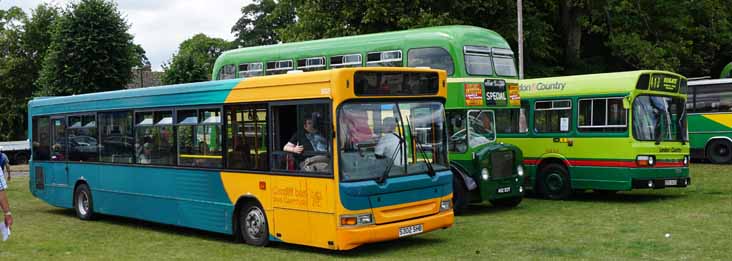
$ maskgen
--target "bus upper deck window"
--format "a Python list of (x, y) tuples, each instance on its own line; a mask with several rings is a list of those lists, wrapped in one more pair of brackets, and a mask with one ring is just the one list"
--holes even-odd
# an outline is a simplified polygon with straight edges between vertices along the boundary
[(497, 75), (504, 76), (517, 76), (517, 72), (513, 57), (513, 52), (509, 49), (496, 48), (492, 48), (493, 58), (494, 67)]
[(465, 46), (464, 49), (465, 62), (467, 71), (468, 74), (475, 75), (493, 75), (493, 66), (491, 60), (491, 50), (490, 48), (475, 46)]
[(372, 52), (367, 54), (367, 66), (381, 66), (402, 67), (402, 54), (400, 50), (393, 50), (391, 51)]
[(443, 48), (439, 47), (429, 47), (427, 48), (420, 48), (410, 49), (408, 52), (408, 59), (407, 57), (409, 67), (427, 67), (435, 69), (441, 69), (446, 71), (448, 75), (452, 75), (454, 70), (454, 64), (453, 60), (448, 51)]
[(362, 65), (362, 58), (361, 54), (350, 54), (348, 55), (344, 55), (334, 56), (330, 58), (330, 64), (331, 68), (357, 67), (361, 67)]
[(263, 65), (260, 61), (256, 63), (244, 63), (239, 65), (239, 77), (241, 78), (245, 77), (262, 76), (263, 74)]
[(298, 62), (297, 69), (300, 70), (305, 71), (309, 71), (324, 70), (325, 68), (325, 57), (313, 57), (311, 58), (307, 58), (298, 60)]
[(220, 80), (229, 79), (234, 79), (236, 76), (236, 69), (235, 65), (231, 64), (227, 65), (222, 66), (219, 71), (219, 75), (218, 79)]

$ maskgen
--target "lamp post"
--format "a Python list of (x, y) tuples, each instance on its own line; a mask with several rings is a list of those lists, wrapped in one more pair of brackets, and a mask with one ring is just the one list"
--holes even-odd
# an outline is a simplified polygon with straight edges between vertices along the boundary
[(519, 79), (523, 79), (524, 77), (523, 54), (523, 40), (524, 42), (523, 35), (522, 2), (522, 0), (517, 0), (517, 13), (518, 41), (519, 75)]

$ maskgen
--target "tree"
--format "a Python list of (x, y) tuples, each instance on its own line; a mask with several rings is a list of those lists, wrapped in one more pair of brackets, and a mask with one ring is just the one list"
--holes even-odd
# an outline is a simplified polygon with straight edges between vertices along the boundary
[(70, 4), (59, 19), (54, 29), (51, 46), (45, 59), (38, 83), (41, 88), (38, 94), (43, 95), (66, 95), (123, 89), (130, 79), (131, 75), (131, 68), (136, 65), (142, 60), (139, 47), (132, 42), (133, 38), (127, 31), (130, 25), (123, 19), (115, 3), (105, 0), (82, 0), (77, 3)]
[(0, 11), (0, 48), (4, 59), (0, 60), (0, 78), (2, 82), (0, 89), (1, 96), (0, 101), (0, 107), (3, 111), (0, 115), (0, 140), (15, 140), (26, 139), (27, 113), (27, 104), (36, 88), (34, 82), (37, 78), (43, 58), (49, 45), (50, 33), (53, 25), (58, 16), (58, 12), (56, 8), (45, 5), (40, 5), (32, 11), (31, 18), (28, 18), (22, 10), (16, 7)]
[(287, 0), (276, 2), (273, 0), (255, 0), (255, 2), (246, 6), (241, 9), (242, 15), (231, 29), (232, 33), (236, 36), (235, 44), (243, 47), (273, 44), (279, 43), (280, 39), (276, 29), (282, 28), (295, 22), (294, 4), (292, 0)]
[(198, 34), (186, 40), (180, 44), (178, 53), (174, 55), (168, 65), (163, 65), (164, 73), (161, 80), (165, 84), (173, 84), (204, 81), (210, 80), (211, 73), (216, 60), (221, 53), (234, 47), (232, 43), (219, 38), (211, 38), (203, 34)]

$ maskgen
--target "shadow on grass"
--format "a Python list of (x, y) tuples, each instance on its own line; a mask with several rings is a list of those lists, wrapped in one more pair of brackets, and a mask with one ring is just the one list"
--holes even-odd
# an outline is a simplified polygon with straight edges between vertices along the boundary
[(414, 248), (429, 248), (443, 243), (447, 240), (439, 238), (426, 238), (418, 235), (411, 237), (376, 243), (366, 244), (347, 251), (340, 251), (324, 249), (306, 246), (283, 243), (278, 242), (269, 245), (269, 247), (279, 249), (290, 251), (295, 251), (303, 253), (317, 254), (321, 254), (336, 258), (367, 258), (372, 259), (382, 254), (392, 253), (396, 251), (405, 252), (413, 251)]
[(484, 203), (479, 204), (471, 204), (466, 207), (463, 212), (460, 216), (472, 216), (487, 215), (500, 213), (517, 209), (522, 207), (521, 203), (515, 207), (500, 207), (494, 206), (490, 204)]
[[(143, 229), (173, 235), (186, 236), (213, 241), (218, 241), (224, 243), (235, 243), (232, 235), (230, 235), (189, 228), (165, 224), (117, 216), (103, 215), (97, 214), (97, 219), (90, 222), (97, 222), (135, 229)], [(76, 218), (76, 214), (74, 209), (52, 209), (45, 212), (53, 215), (68, 216), (66, 217)]]
[(581, 192), (579, 193), (574, 193), (568, 201), (585, 202), (598, 202), (621, 203), (641, 203), (680, 199), (685, 197), (685, 195), (673, 194), (666, 194), (630, 193), (620, 192), (613, 194), (608, 194), (589, 192)]
[[(277, 242), (272, 242), (266, 247), (272, 249), (280, 249), (288, 251), (293, 251), (312, 254), (320, 254), (338, 258), (339, 257), (371, 257), (371, 255), (396, 251), (403, 251), (412, 248), (421, 248), (443, 243), (444, 240), (432, 238), (423, 238), (418, 235), (410, 237), (396, 240), (363, 245), (348, 251), (338, 251), (318, 248), (314, 247)], [(242, 248), (250, 246), (234, 241), (234, 237), (230, 235), (189, 228), (176, 226), (123, 217), (106, 215), (99, 215), (97, 220), (91, 222), (97, 222), (134, 229), (150, 230), (156, 232), (178, 236), (191, 237), (203, 240), (216, 241), (220, 243), (235, 244), (242, 244)], [(71, 218), (76, 218), (76, 214), (74, 209), (53, 209), (45, 211), (49, 214)]]

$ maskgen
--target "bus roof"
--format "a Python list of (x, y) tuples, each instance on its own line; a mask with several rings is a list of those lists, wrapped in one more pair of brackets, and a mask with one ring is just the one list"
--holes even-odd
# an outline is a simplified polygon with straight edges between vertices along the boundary
[[(91, 111), (105, 111), (129, 109), (141, 109), (158, 107), (220, 105), (229, 102), (241, 102), (263, 100), (276, 100), (331, 97), (331, 90), (325, 91), (321, 88), (330, 85), (331, 80), (341, 74), (351, 74), (355, 71), (421, 72), (425, 71), (442, 72), (438, 70), (398, 67), (361, 67), (359, 68), (347, 68), (319, 71), (308, 73), (293, 73), (247, 78), (201, 82), (102, 92), (77, 95), (52, 97), (40, 97), (32, 99), (28, 104), (31, 115), (37, 115), (71, 113)], [(281, 91), (273, 89), (261, 89), (270, 87), (287, 88)], [(289, 88), (297, 84), (300, 88)], [(444, 92), (441, 87), (438, 94)]]
[(688, 84), (689, 86), (704, 85), (710, 85), (725, 84), (732, 83), (732, 78), (728, 79), (711, 79), (699, 80), (689, 81)]
[(401, 50), (406, 48), (442, 46), (434, 44), (436, 40), (441, 40), (445, 43), (452, 42), (459, 44), (461, 49), (463, 45), (481, 45), (499, 48), (510, 49), (509, 45), (501, 35), (491, 30), (473, 26), (454, 25), (452, 26), (443, 26), (378, 33), (296, 42), (241, 48), (227, 51), (221, 54), (216, 61), (214, 68), (214, 74), (224, 65), (251, 62), (258, 62), (275, 61), (283, 59), (296, 59), (312, 57), (361, 53), (372, 51)]
[(643, 74), (657, 74), (655, 73), (667, 74), (686, 79), (684, 76), (674, 73), (666, 71), (650, 70), (639, 70), (635, 71), (592, 74), (528, 79), (520, 80), (520, 93), (522, 98), (542, 97), (559, 97), (585, 95), (593, 95), (612, 94), (627, 93), (635, 90), (639, 77)]

